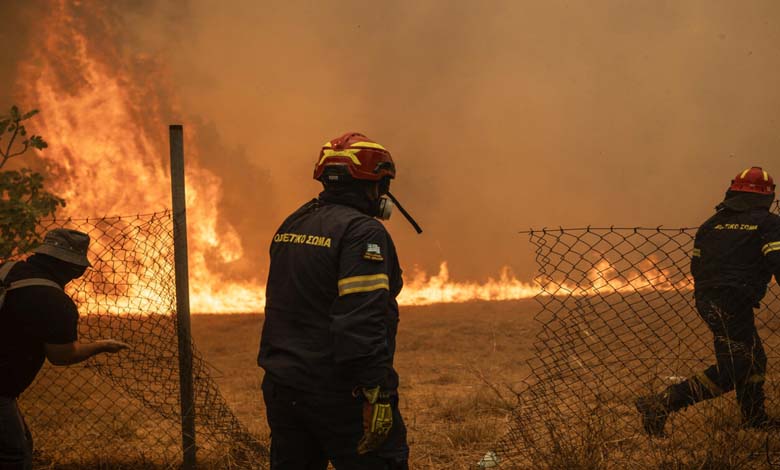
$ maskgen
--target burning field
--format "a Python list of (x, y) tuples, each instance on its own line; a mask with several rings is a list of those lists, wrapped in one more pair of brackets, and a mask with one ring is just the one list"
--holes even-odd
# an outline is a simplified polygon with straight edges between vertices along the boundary
[[(58, 219), (146, 214), (171, 206), (167, 158), (166, 118), (183, 114), (165, 65), (148, 56), (135, 56), (126, 62), (121, 47), (111, 42), (113, 35), (125, 33), (113, 7), (104, 5), (93, 8), (79, 2), (55, 1), (39, 26), (45, 32), (43, 47), (37, 48), (31, 61), (19, 64), (16, 98), (43, 110), (35, 129), (49, 140), (51, 148), (34, 156), (35, 164), (47, 173), (52, 190), (66, 200), (68, 205), (57, 214)], [(249, 194), (236, 208), (237, 193), (249, 190), (264, 192), (273, 190), (273, 184), (255, 162), (240, 161), (257, 175), (235, 179), (232, 167), (214, 167), (230, 148), (204, 149), (204, 140), (217, 138), (206, 125), (197, 120), (185, 126), (186, 169), (189, 228), (191, 304), (195, 312), (226, 313), (261, 311), (264, 305), (264, 276), (267, 265), (265, 250), (283, 214), (281, 207), (293, 208), (319, 191), (313, 184), (283, 203), (262, 201), (261, 208)], [(459, 302), (471, 300), (504, 300), (528, 298), (539, 292), (530, 282), (519, 281), (508, 266), (497, 266), (498, 276), (457, 282), (450, 278), (448, 261), (440, 258), (431, 264), (434, 275), (412, 262), (400, 302), (406, 305), (425, 305), (437, 302)], [(252, 227), (240, 226), (249, 214), (256, 221)], [(314, 162), (314, 158), (299, 158), (296, 168)], [(67, 48), (67, 56), (46, 53)], [(301, 172), (303, 182), (310, 178), (310, 168)], [(303, 155), (316, 155), (316, 147)]]
[[(0, 3), (0, 44), (0, 108), (39, 109), (28, 126), (48, 141), (49, 148), (9, 160), (9, 168), (31, 167), (45, 176), (45, 187), (68, 202), (46, 225), (84, 229), (93, 236), (94, 269), (70, 290), (80, 307), (82, 339), (113, 336), (135, 346), (123, 356), (97, 359), (59, 373), (48, 367), (22, 402), (40, 433), (41, 447), (58, 455), (38, 455), (41, 466), (77, 461), (98, 448), (97, 468), (158, 466), (180, 458), (178, 379), (167, 126), (184, 124), (190, 285), (195, 348), (196, 406), (201, 411), (199, 451), (211, 459), (207, 468), (259, 466), (269, 440), (260, 390), (262, 373), (255, 363), (264, 310), (269, 246), (280, 221), (322, 189), (310, 176), (322, 141), (349, 130), (364, 132), (390, 148), (399, 169), (392, 190), (426, 230), (416, 236), (399, 215), (386, 222), (405, 268), (396, 364), (401, 377), (401, 408), (408, 426), (413, 469), (470, 469), (488, 449), (516, 458), (501, 468), (631, 468), (633, 463), (659, 468), (716, 468), (718, 461), (745, 468), (775, 461), (774, 439), (734, 430), (735, 411), (722, 403), (679, 419), (676, 436), (664, 446), (640, 439), (630, 402), (640, 393), (699, 370), (711, 352), (691, 305), (691, 231), (659, 226), (692, 227), (709, 216), (733, 173), (756, 164), (778, 173), (780, 102), (778, 55), (777, 2), (757, 1), (751, 7), (705, 2), (573, 3), (501, 0), (493, 2), (404, 1), (381, 4), (360, 1), (263, 3), (235, 0), (223, 8), (208, 0), (148, 1), (33, 0)], [(776, 349), (776, 321), (764, 320), (767, 349)], [(716, 454), (728, 442), (748, 443), (730, 455)], [(776, 297), (764, 306), (767, 315), (780, 310)], [(684, 438), (711, 428), (704, 442)]]
[[(259, 14), (243, 1), (235, 2), (236, 13), (250, 8), (238, 24), (228, 11), (211, 11), (207, 2), (191, 1), (176, 9), (142, 1), (101, 3), (59, 0), (39, 1), (35, 10), (4, 5), (2, 13), (13, 20), (14, 55), (8, 55), (3, 99), (42, 111), (33, 124), (51, 148), (12, 163), (33, 166), (48, 176), (48, 187), (67, 201), (57, 218), (144, 215), (170, 206), (166, 128), (175, 121), (185, 125), (192, 309), (203, 312), (245, 312), (262, 310), (269, 241), (282, 218), (320, 190), (310, 175), (321, 142), (347, 129), (361, 130), (387, 143), (398, 162), (399, 174), (393, 190), (424, 225), (426, 235), (417, 237), (399, 216), (388, 222), (406, 271), (406, 287), (401, 300), (407, 305), (470, 300), (506, 300), (530, 297), (539, 291), (531, 281), (535, 268), (532, 255), (516, 232), (534, 226), (624, 223), (628, 226), (667, 224), (687, 226), (702, 219), (722, 193), (723, 176), (713, 168), (777, 163), (770, 148), (743, 154), (730, 150), (717, 164), (710, 156), (701, 170), (686, 175), (685, 206), (675, 205), (676, 193), (656, 190), (680, 169), (645, 172), (648, 162), (657, 160), (660, 148), (638, 148), (617, 129), (607, 149), (591, 139), (598, 129), (618, 125), (609, 110), (622, 106), (621, 94), (636, 94), (632, 85), (612, 90), (614, 97), (588, 87), (599, 80), (595, 75), (571, 91), (598, 92), (605, 117), (593, 117), (588, 102), (573, 101), (569, 113), (572, 145), (580, 145), (578, 153), (556, 144), (539, 153), (558, 134), (542, 128), (499, 148), (504, 138), (549, 114), (535, 111), (538, 104), (523, 96), (486, 93), (504, 83), (495, 71), (506, 67), (484, 59), (464, 18), (473, 16), (498, 29), (484, 40), (518, 42), (506, 29), (504, 16), (516, 13), (511, 1), (489, 10), (473, 5), (443, 9), (401, 6), (394, 13), (407, 19), (409, 31), (428, 41), (430, 52), (446, 48), (447, 38), (462, 50), (462, 56), (431, 66), (418, 57), (398, 58), (401, 84), (413, 78), (422, 88), (405, 90), (403, 98), (418, 101), (427, 138), (414, 131), (400, 132), (390, 116), (403, 116), (404, 106), (348, 81), (337, 87), (350, 74), (341, 68), (322, 75), (328, 79), (308, 81), (298, 73), (287, 88), (279, 86), (291, 72), (257, 58), (233, 63), (248, 74), (242, 77), (221, 61), (222, 72), (204, 70), (202, 55), (217, 47), (228, 61), (233, 53), (262, 43), (260, 54), (270, 47), (272, 34), (291, 35), (308, 45), (320, 42), (341, 53), (346, 47), (326, 32), (285, 23), (297, 8)], [(228, 23), (234, 28), (279, 20), (279, 29), (239, 43), (213, 32)], [(469, 63), (472, 81), (464, 91), (458, 72), (448, 75), (452, 81), (421, 81), (417, 71), (432, 67), (455, 68)], [(505, 98), (527, 104), (529, 115), (494, 116), (500, 123), (481, 119), (487, 106)], [(666, 7), (649, 20), (648, 29), (667, 15), (676, 15), (680, 36), (695, 16), (684, 8)], [(762, 106), (750, 108), (753, 118), (780, 96), (757, 83), (743, 91), (744, 100), (759, 92)], [(291, 43), (284, 50), (293, 59), (306, 59), (321, 73), (320, 48), (300, 48)], [(635, 85), (681, 93), (687, 81), (698, 83), (694, 72), (674, 89), (672, 77), (656, 75), (657, 84), (641, 82)], [(403, 32), (389, 29), (370, 37), (371, 45), (386, 53)], [(578, 13), (537, 6), (540, 20), (574, 21)], [(355, 24), (356, 35), (383, 21), (364, 7), (349, 5), (365, 15)], [(656, 129), (659, 110), (640, 109), (635, 129)], [(708, 114), (702, 102), (661, 102), (680, 117), (691, 109)], [(700, 153), (720, 156), (718, 133), (699, 131), (708, 136)], [(580, 72), (577, 63), (563, 63), (549, 81)], [(447, 126), (432, 110), (458, 103)], [(690, 142), (691, 132), (679, 136), (670, 123), (666, 142)], [(578, 32), (590, 47), (603, 46), (608, 38)], [(453, 18), (429, 32), (427, 19), (433, 15)], [(630, 62), (627, 69), (640, 76), (656, 66)], [(604, 11), (628, 19), (634, 14), (614, 5)], [(358, 62), (380, 85), (387, 80), (380, 72)], [(311, 88), (313, 103), (294, 101), (307, 86)], [(470, 155), (491, 155), (492, 164), (476, 164)], [(289, 113), (307, 117), (299, 126), (290, 126)], [(310, 11), (304, 22), (336, 13)], [(615, 57), (597, 59), (611, 63), (620, 59), (623, 49), (615, 45)], [(756, 39), (751, 55), (764, 50), (765, 43)], [(523, 75), (526, 88), (538, 87), (530, 75)], [(552, 42), (549, 50), (567, 53), (565, 46)], [(592, 162), (599, 151), (598, 165), (580, 165), (580, 158)], [(714, 25), (729, 12), (712, 12)], [(766, 73), (754, 73), (755, 78), (774, 83)], [(552, 158), (550, 170), (541, 170), (544, 158)], [(572, 153), (571, 162), (557, 161), (565, 153)], [(183, 47), (188, 42), (201, 48), (199, 52)], [(636, 158), (622, 158), (628, 146)], [(429, 88), (438, 86), (439, 94), (429, 95)], [(342, 93), (323, 93), (328, 86)], [(561, 97), (549, 95), (551, 106)], [(528, 34), (544, 28), (537, 24)]]
[[(42, 111), (30, 125), (51, 144), (48, 149), (10, 163), (40, 169), (47, 177), (47, 187), (67, 201), (58, 219), (148, 214), (170, 207), (167, 124), (184, 123), (185, 132), (192, 310), (203, 312), (248, 312), (262, 310), (270, 239), (282, 219), (321, 189), (310, 177), (321, 142), (350, 128), (386, 142), (398, 162), (399, 174), (392, 189), (421, 222), (426, 234), (417, 237), (399, 216), (388, 221), (406, 273), (402, 304), (528, 298), (535, 294), (533, 255), (517, 232), (534, 226), (690, 225), (702, 220), (723, 193), (723, 180), (746, 165), (777, 164), (772, 145), (737, 147), (739, 128), (729, 129), (722, 120), (700, 121), (698, 116), (739, 116), (726, 89), (736, 83), (753, 122), (773, 122), (780, 101), (773, 77), (754, 63), (756, 55), (774, 50), (773, 29), (758, 28), (743, 67), (753, 73), (719, 75), (718, 99), (682, 98), (721, 59), (717, 51), (708, 51), (699, 67), (682, 77), (662, 73), (662, 52), (671, 54), (667, 61), (688, 59), (674, 44), (704, 41), (704, 32), (733, 28), (728, 9), (710, 11), (711, 21), (702, 26), (688, 7), (666, 5), (642, 25), (649, 37), (602, 29), (600, 24), (635, 24), (635, 12), (618, 3), (586, 13), (596, 24), (579, 25), (583, 11), (536, 5), (525, 15), (521, 6), (507, 1), (488, 9), (476, 4), (444, 7), (403, 5), (374, 10), (356, 1), (343, 4), (357, 16), (349, 30), (366, 41), (342, 42), (334, 31), (313, 26), (342, 20), (336, 12), (292, 6), (262, 13), (249, 2), (237, 0), (233, 9), (214, 11), (207, 2), (192, 0), (176, 7), (143, 1), (98, 3), (61, 0), (35, 0), (28, 9), (4, 4), (0, 12), (13, 21), (5, 33), (16, 46), (4, 59), (3, 100)], [(538, 45), (529, 39), (567, 27), (588, 51), (610, 50), (590, 57), (617, 75), (601, 76), (575, 58), (584, 55), (549, 37)], [(330, 67), (331, 61), (347, 63), (353, 52), (365, 83), (342, 67)], [(314, 71), (303, 75), (271, 58), (281, 55)], [(648, 95), (628, 117), (624, 100), (641, 95), (637, 88)], [(670, 185), (683, 170), (677, 161), (689, 161), (681, 190)], [(675, 35), (661, 34), (654, 29), (671, 17)], [(646, 48), (646, 61), (627, 60), (635, 48)], [(644, 135), (665, 135), (654, 144), (634, 145)], [(495, 60), (482, 53), (481, 40), (495, 45)], [(527, 54), (508, 56), (512, 44), (526, 44)], [(721, 46), (730, 52), (744, 45), (725, 42)], [(540, 83), (535, 71), (552, 69)], [(422, 50), (427, 54), (405, 56), (403, 50)], [(610, 129), (608, 142), (596, 138)], [(550, 63), (544, 57), (571, 57)], [(405, 21), (386, 23), (383, 15)], [(377, 65), (366, 57), (385, 57)], [(384, 72), (392, 64), (396, 79)], [(445, 69), (446, 81), (433, 73)], [(748, 75), (756, 83), (739, 84)], [(568, 97), (550, 89), (570, 90)], [(567, 109), (553, 118), (550, 110)], [(725, 177), (717, 168), (730, 168)]]

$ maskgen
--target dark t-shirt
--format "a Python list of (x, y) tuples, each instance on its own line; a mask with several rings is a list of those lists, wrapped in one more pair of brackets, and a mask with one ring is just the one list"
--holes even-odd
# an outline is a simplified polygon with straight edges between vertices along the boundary
[[(22, 393), (32, 382), (45, 361), (45, 344), (68, 344), (77, 340), (78, 311), (74, 302), (66, 293), (54, 287), (44, 286), (30, 286), (9, 291), (6, 295), (4, 304), (0, 310), (0, 396), (15, 397)], [(12, 269), (6, 279), (7, 283), (29, 278), (42, 278), (56, 281), (55, 277), (43, 266), (39, 266), (30, 262), (18, 262)]]

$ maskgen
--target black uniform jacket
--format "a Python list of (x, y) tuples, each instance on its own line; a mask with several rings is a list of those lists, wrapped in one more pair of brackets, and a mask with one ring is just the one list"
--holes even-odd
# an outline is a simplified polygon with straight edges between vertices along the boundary
[[(78, 316), (77, 307), (71, 298), (61, 290), (47, 286), (29, 286), (8, 292), (0, 312), (0, 396), (15, 397), (22, 393), (32, 382), (45, 362), (45, 344), (67, 344), (77, 340)], [(30, 278), (45, 278), (63, 284), (63, 280), (54, 269), (57, 267), (45, 261), (45, 256), (35, 255), (26, 262), (19, 262), (14, 266), (6, 279), (7, 283)]]
[(695, 240), (691, 268), (697, 291), (720, 287), (733, 287), (743, 292), (750, 301), (757, 303), (763, 298), (773, 274), (780, 280), (780, 217), (764, 208), (756, 208), (740, 211), (720, 206), (719, 210), (699, 228)]
[(286, 219), (276, 233), (270, 247), (270, 268), (266, 291), (265, 319), (258, 358), (258, 363), (274, 381), (296, 389), (338, 394), (362, 386), (380, 385), (386, 389), (397, 389), (398, 377), (393, 367), (397, 326), (399, 319), (396, 298), (402, 287), (401, 271), (392, 239), (381, 222), (348, 204), (327, 202), (321, 197), (304, 205)]

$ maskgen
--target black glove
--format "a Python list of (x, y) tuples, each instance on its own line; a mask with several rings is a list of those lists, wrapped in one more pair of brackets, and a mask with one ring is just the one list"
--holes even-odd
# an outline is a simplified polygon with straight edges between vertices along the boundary
[(379, 386), (372, 388), (361, 388), (356, 391), (355, 395), (362, 395), (364, 399), (363, 408), (363, 435), (358, 444), (357, 450), (358, 454), (363, 454), (376, 450), (387, 438), (393, 426), (393, 414), (390, 402), (390, 393), (386, 391), (382, 391)]

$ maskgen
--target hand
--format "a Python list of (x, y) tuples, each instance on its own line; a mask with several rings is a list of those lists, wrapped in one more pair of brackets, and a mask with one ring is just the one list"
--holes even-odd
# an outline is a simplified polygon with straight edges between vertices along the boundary
[(357, 453), (362, 454), (376, 450), (387, 438), (393, 426), (393, 415), (391, 406), (389, 393), (381, 391), (379, 386), (371, 389), (362, 388), (360, 392), (364, 397), (363, 410), (363, 435), (358, 444)]
[(111, 339), (104, 340), (99, 341), (101, 348), (103, 352), (112, 353), (116, 353), (122, 350), (130, 348), (129, 344), (119, 341)]

